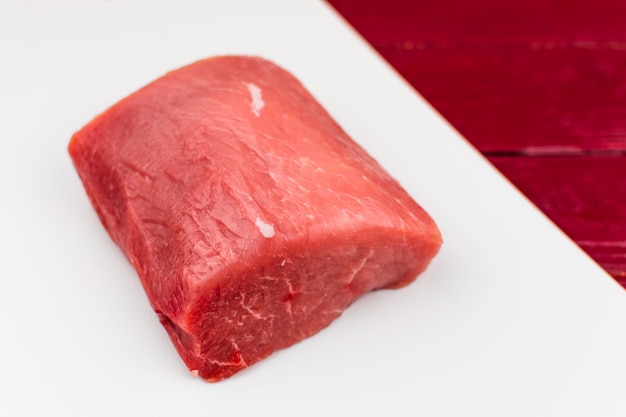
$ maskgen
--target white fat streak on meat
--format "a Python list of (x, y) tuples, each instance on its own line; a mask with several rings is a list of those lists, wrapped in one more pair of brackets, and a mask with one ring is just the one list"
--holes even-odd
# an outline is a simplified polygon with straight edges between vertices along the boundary
[(356, 276), (365, 266), (368, 260), (372, 257), (373, 253), (374, 252), (371, 248), (367, 256), (363, 258), (355, 268), (353, 268), (347, 280), (348, 282), (347, 286), (349, 287), (352, 283), (354, 280)]
[(255, 224), (259, 229), (262, 235), (266, 238), (271, 238), (275, 235), (275, 231), (274, 226), (265, 222), (260, 218), (256, 217)]
[(239, 353), (240, 361), (238, 362), (233, 361), (227, 362), (222, 361), (215, 359), (207, 359), (208, 362), (219, 365), (220, 366), (236, 366), (247, 367), (248, 365), (242, 355), (238, 345), (237, 344), (233, 339), (229, 339), (230, 342), (235, 352)]
[(255, 116), (259, 117), (261, 109), (266, 105), (262, 98), (261, 89), (256, 85), (252, 83), (248, 83), (247, 86), (251, 96), (252, 101), (251, 104), (251, 110)]
[(368, 255), (360, 261), (357, 267), (353, 269), (351, 274), (350, 279), (351, 280), (362, 270), (368, 260), (370, 259), (373, 254), (373, 250), (370, 250)]
[(245, 310), (252, 316), (257, 319), (263, 319), (263, 316), (257, 312), (251, 307), (246, 303), (245, 297), (245, 293), (241, 293), (241, 307)]
[[(286, 286), (288, 287), (288, 293), (292, 298), (295, 294), (293, 287), (289, 279), (285, 279)], [(289, 300), (289, 301), (285, 303), (287, 312), (290, 316), (293, 314), (292, 309), (291, 300)], [(281, 266), (282, 266), (285, 261), (284, 259), (282, 264), (281, 262)]]

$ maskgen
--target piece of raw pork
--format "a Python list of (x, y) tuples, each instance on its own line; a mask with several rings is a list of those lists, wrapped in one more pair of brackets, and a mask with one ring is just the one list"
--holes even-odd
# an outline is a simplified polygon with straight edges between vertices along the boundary
[(71, 157), (102, 224), (136, 269), (150, 301), (188, 368), (209, 382), (222, 380), (279, 350), (311, 336), (330, 324), (358, 297), (371, 290), (404, 286), (421, 274), (438, 251), (442, 240), (433, 219), (360, 147), (351, 140), (323, 108), (292, 75), (264, 58), (225, 56), (204, 60), (173, 71), (124, 99), (100, 115), (74, 135), (69, 146)]

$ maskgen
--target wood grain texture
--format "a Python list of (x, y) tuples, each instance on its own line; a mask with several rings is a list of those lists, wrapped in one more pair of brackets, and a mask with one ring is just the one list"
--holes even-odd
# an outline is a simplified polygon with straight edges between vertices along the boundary
[(626, 2), (619, 0), (576, 1), (572, 0), (532, 0), (514, 3), (497, 0), (442, 0), (437, 2), (389, 0), (329, 0), (331, 4), (449, 121), (548, 216), (622, 284), (626, 287), (626, 126)]
[(594, 157), (578, 156), (550, 156), (538, 157), (490, 156), (490, 161), (571, 238), (621, 283), (626, 285), (626, 213), (622, 205), (626, 200), (626, 157), (598, 156)]
[(482, 152), (559, 153), (579, 153), (587, 151), (606, 151), (626, 153), (626, 51), (602, 50), (539, 49), (535, 50), (503, 47), (486, 47), (466, 49), (431, 48), (423, 50), (405, 50), (383, 47), (378, 49), (394, 67), (399, 69), (421, 94), (428, 100), (467, 138)]
[(577, 41), (603, 42), (610, 43), (626, 41), (624, 22), (626, 15), (626, 3), (621, 0), (528, 0), (524, 2), (514, 2), (498, 0), (441, 0), (437, 1), (417, 0), (328, 0), (330, 4), (340, 13), (375, 47), (387, 44), (401, 44), (406, 42), (423, 43), (492, 43), (515, 42), (528, 44), (545, 41), (553, 41), (559, 43)]

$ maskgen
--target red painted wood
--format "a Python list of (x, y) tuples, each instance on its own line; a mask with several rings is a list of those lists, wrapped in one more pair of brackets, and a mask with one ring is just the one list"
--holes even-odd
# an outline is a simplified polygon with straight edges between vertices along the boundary
[(583, 49), (547, 49), (494, 48), (486, 47), (466, 49), (433, 48), (422, 50), (404, 50), (382, 47), (378, 51), (439, 111), (482, 152), (562, 152), (573, 153), (588, 150), (618, 150), (626, 153), (626, 51)]
[(417, 44), (456, 44), (465, 45), (488, 42), (493, 44), (512, 43), (530, 44), (549, 41), (562, 42), (607, 42), (606, 48), (621, 47), (613, 43), (626, 41), (624, 26), (626, 15), (626, 3), (622, 0), (529, 0), (516, 2), (499, 0), (437, 0), (328, 0), (330, 4), (337, 10), (371, 43), (375, 46), (413, 42)]
[(436, 2), (389, 0), (330, 0), (331, 4), (437, 109), (475, 146), (487, 156), (523, 192), (558, 225), (609, 272), (626, 287), (626, 129), (626, 2), (622, 0), (575, 1), (571, 0), (530, 0), (516, 3), (497, 0), (441, 0)]
[(623, 206), (626, 199), (626, 156), (616, 157), (553, 156), (549, 157), (513, 157), (491, 156), (490, 161), (571, 238), (575, 241), (593, 258), (626, 287), (626, 211)]

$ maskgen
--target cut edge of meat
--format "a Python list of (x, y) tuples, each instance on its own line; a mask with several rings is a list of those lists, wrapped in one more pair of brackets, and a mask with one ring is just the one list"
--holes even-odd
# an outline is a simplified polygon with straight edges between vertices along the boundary
[[(245, 266), (233, 266), (194, 291), (200, 295), (190, 304), (190, 308), (179, 317), (170, 317), (160, 312), (160, 319), (189, 370), (210, 383), (223, 380), (278, 351), (293, 345), (319, 332), (331, 324), (348, 307), (363, 294), (372, 290), (398, 288), (409, 284), (426, 269), (440, 248), (441, 239), (435, 226), (426, 236), (399, 237), (394, 230), (367, 230), (357, 234), (343, 236), (338, 244), (334, 243), (331, 250), (324, 238), (312, 243), (307, 241), (308, 248), (302, 248), (302, 242), (295, 242), (280, 256), (245, 261)], [(381, 276), (387, 276), (387, 280), (381, 280)], [(371, 243), (376, 240), (383, 243)]]

